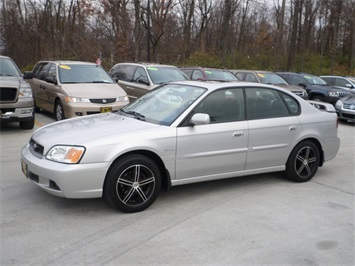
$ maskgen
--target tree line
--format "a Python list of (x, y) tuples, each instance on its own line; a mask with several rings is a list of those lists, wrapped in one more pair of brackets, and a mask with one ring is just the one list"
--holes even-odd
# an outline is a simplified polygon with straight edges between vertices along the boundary
[(355, 76), (355, 0), (94, 0), (1, 0), (0, 15), (0, 52), (13, 58), (22, 69), (31, 69), (34, 63), (42, 59), (57, 58), (77, 59), (95, 62), (100, 53), (103, 66), (108, 69), (115, 63), (127, 61), (148, 62), (156, 62), (181, 66), (192, 65), (238, 69), (284, 70), (310, 72), (316, 74), (335, 74)]

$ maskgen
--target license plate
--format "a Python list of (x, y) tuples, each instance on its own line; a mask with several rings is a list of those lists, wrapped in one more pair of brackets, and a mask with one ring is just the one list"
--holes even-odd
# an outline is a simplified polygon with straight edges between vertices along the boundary
[(100, 110), (101, 113), (112, 112), (112, 107), (101, 107)]
[(21, 167), (22, 171), (27, 178), (28, 176), (28, 168), (26, 164), (26, 162), (25, 164), (22, 160), (21, 162)]

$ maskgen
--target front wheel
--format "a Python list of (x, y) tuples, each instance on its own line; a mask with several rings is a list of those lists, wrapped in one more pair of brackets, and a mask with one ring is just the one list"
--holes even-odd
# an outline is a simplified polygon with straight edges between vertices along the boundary
[(159, 168), (154, 161), (147, 157), (140, 155), (130, 155), (122, 158), (113, 164), (106, 177), (103, 194), (107, 202), (112, 206), (124, 212), (130, 213), (142, 211), (148, 207), (154, 202), (160, 191), (161, 187), (161, 174)]
[(286, 169), (285, 173), (287, 178), (293, 181), (298, 182), (305, 182), (310, 180), (316, 173), (318, 169), (320, 158), (320, 154), (317, 146), (313, 142), (309, 141), (305, 141), (298, 144), (291, 153), (291, 154), (286, 164)]
[(59, 121), (65, 119), (63, 106), (61, 102), (61, 101), (58, 100), (55, 105), (55, 109), (54, 111), (56, 120)]

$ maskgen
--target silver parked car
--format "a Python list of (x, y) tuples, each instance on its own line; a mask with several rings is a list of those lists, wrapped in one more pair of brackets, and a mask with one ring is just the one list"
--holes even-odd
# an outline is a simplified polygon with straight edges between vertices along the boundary
[(282, 88), (263, 84), (240, 82), (221, 83), (217, 82), (184, 81), (165, 84), (151, 91), (115, 113), (106, 113), (61, 121), (43, 127), (34, 132), (29, 142), (22, 150), (22, 169), (25, 175), (42, 189), (54, 195), (69, 198), (85, 198), (104, 197), (109, 204), (125, 212), (135, 212), (143, 210), (152, 204), (162, 188), (190, 183), (271, 172), (284, 171), (287, 178), (297, 182), (303, 182), (311, 179), (323, 163), (335, 157), (339, 149), (340, 141), (337, 135), (337, 117), (334, 107), (327, 103), (317, 103), (323, 110), (317, 109), (308, 102)]

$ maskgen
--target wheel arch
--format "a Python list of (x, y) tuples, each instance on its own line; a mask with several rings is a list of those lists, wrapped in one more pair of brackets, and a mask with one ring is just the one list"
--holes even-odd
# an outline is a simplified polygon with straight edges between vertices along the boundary
[(107, 178), (107, 174), (111, 171), (110, 170), (116, 162), (124, 157), (131, 155), (141, 155), (151, 159), (157, 164), (162, 175), (162, 189), (167, 190), (171, 187), (171, 180), (169, 171), (166, 168), (164, 163), (160, 157), (155, 153), (151, 151), (147, 150), (133, 150), (135, 151), (130, 151), (123, 154), (117, 157), (111, 164), (106, 173), (105, 179), (103, 185), (104, 189)]
[[(318, 139), (311, 137), (307, 138), (301, 140), (295, 144), (292, 150), (299, 144), (306, 141), (310, 141), (314, 143), (317, 147), (319, 152), (320, 157), (319, 164), (320, 167), (323, 166), (324, 160), (324, 154), (322, 146)], [(290, 152), (290, 154), (289, 157), (291, 154)]]

